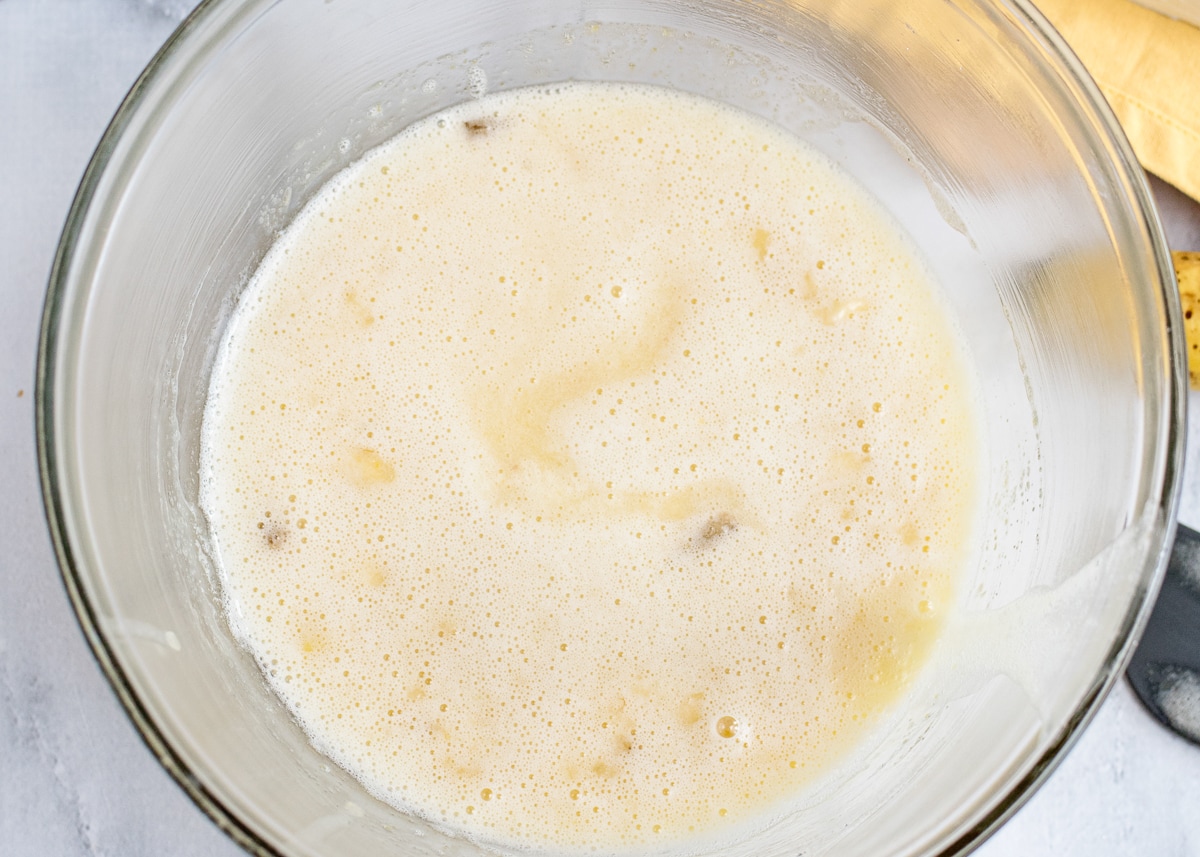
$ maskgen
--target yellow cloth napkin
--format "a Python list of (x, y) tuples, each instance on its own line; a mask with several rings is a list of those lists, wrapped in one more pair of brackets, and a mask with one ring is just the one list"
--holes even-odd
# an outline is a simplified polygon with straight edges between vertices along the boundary
[(1125, 0), (1033, 0), (1083, 62), (1107, 98), (1143, 166), (1194, 198), (1200, 201), (1200, 28), (1143, 8)]

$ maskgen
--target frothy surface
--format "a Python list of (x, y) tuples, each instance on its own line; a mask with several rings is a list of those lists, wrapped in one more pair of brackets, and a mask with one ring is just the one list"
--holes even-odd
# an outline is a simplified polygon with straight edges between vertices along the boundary
[(787, 798), (836, 760), (904, 689), (939, 632), (956, 576), (969, 553), (977, 474), (973, 400), (957, 343), (915, 252), (859, 186), (813, 150), (765, 122), (706, 100), (654, 88), (574, 83), (489, 96), (418, 123), (334, 179), (283, 235), (244, 294), (217, 363), (204, 429), (203, 500), (218, 546), (233, 624), (316, 743), (384, 799), (474, 835), (512, 842), (605, 848), (686, 838), (754, 817)]

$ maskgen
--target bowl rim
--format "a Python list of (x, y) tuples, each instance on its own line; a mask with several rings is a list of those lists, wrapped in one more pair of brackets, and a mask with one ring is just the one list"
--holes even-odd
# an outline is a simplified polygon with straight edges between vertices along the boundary
[[(136, 79), (105, 130), (77, 187), (53, 260), (40, 325), (34, 396), (38, 467), (43, 506), (61, 577), (85, 638), (108, 683), (146, 746), (196, 806), (245, 851), (265, 857), (287, 857), (280, 844), (271, 842), (229, 806), (190, 769), (144, 703), (122, 665), (118, 649), (107, 637), (87, 593), (88, 575), (70, 541), (72, 505), (64, 494), (64, 473), (58, 462), (55, 403), (57, 372), (65, 343), (61, 315), (72, 289), (77, 252), (86, 244), (85, 225), (101, 200), (102, 181), (123, 164), (117, 155), (120, 142), (144, 112), (156, 109), (155, 88), (208, 25), (233, 24), (254, 9), (272, 5), (275, 0), (202, 0), (173, 32)], [(1146, 176), (1108, 103), (1076, 55), (1031, 0), (954, 0), (955, 4), (985, 7), (1015, 23), (1029, 40), (1040, 44), (1054, 71), (1070, 85), (1076, 108), (1084, 111), (1119, 173), (1148, 237), (1158, 275), (1159, 295), (1167, 324), (1169, 394), (1164, 404), (1168, 414), (1157, 444), (1153, 475), (1161, 487), (1157, 501), (1161, 542), (1156, 545), (1152, 575), (1137, 592), (1116, 639), (1093, 683), (1041, 755), (1021, 778), (993, 794), (988, 807), (929, 854), (944, 857), (970, 853), (992, 835), (1034, 795), (1074, 745), (1125, 668), (1147, 622), (1170, 556), (1182, 483), (1187, 401), (1187, 359), (1182, 317), (1171, 258)]]

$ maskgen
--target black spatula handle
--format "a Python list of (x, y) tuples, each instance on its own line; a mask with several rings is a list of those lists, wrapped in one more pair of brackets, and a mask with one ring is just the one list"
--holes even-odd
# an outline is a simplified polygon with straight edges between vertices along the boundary
[(1163, 585), (1141, 641), (1127, 669), (1127, 675), (1139, 697), (1152, 714), (1168, 727), (1194, 743), (1200, 744), (1200, 533), (1179, 524)]

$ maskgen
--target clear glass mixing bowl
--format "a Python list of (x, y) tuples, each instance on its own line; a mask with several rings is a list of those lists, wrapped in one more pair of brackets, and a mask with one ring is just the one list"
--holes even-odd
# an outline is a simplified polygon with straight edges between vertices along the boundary
[(215, 349), (239, 293), (281, 228), (337, 170), (419, 117), (487, 91), (577, 78), (646, 82), (703, 94), (767, 117), (809, 141), (862, 181), (911, 233), (939, 279), (980, 375), (989, 456), (985, 518), (979, 554), (967, 572), (952, 623), (913, 692), (872, 740), (741, 845), (692, 843), (691, 853), (886, 855), (945, 854), (967, 851), (1017, 808), (1062, 756), (1120, 672), (1159, 579), (1171, 537), (1182, 452), (1183, 348), (1170, 265), (1142, 173), (1095, 88), (1056, 35), (1025, 0), (509, 0), (212, 0), (188, 19), (140, 78), (100, 144), (70, 213), (53, 272), (43, 322), (37, 407), (43, 485), (51, 528), (68, 588), (95, 653), (148, 744), (198, 804), (248, 850), (269, 854), (476, 854), (481, 849), (380, 803), (313, 749), (228, 631), (198, 495), (198, 439)]

